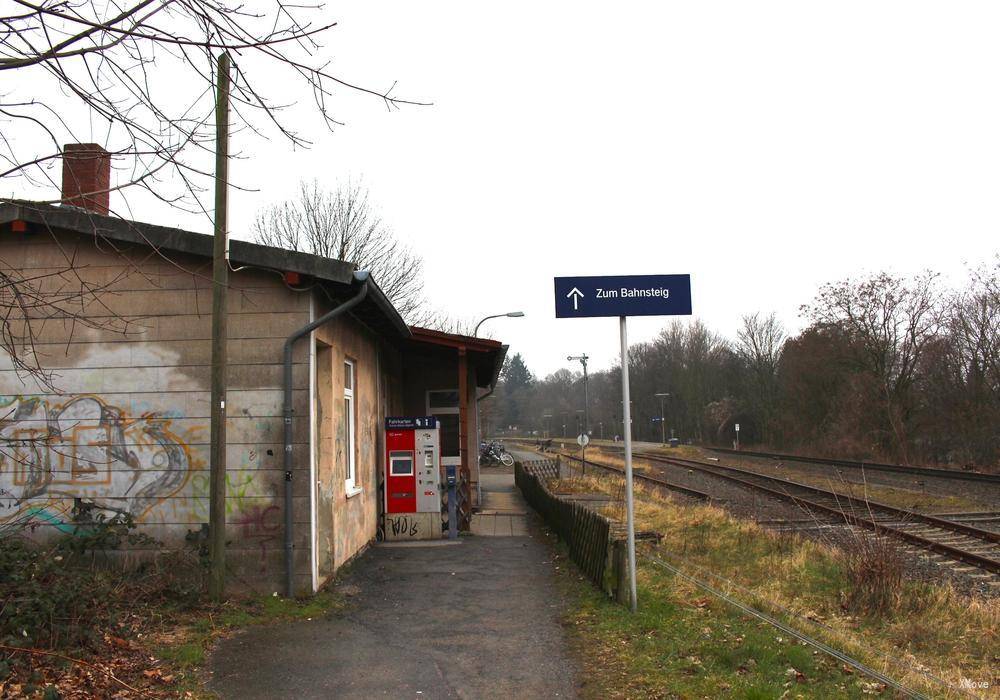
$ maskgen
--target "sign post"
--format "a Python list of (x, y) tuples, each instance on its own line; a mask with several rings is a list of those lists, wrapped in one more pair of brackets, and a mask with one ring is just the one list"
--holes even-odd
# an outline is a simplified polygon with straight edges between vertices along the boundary
[(739, 449), (739, 437), (740, 427), (739, 423), (735, 423), (735, 427), (736, 443), (735, 447), (738, 451)]
[(629, 276), (562, 277), (554, 279), (556, 318), (619, 317), (622, 378), (623, 432), (624, 437), (627, 525), (627, 542), (630, 592), (630, 609), (635, 612), (637, 607), (636, 570), (631, 421), (627, 329), (627, 316), (691, 315), (690, 275), (642, 275)]

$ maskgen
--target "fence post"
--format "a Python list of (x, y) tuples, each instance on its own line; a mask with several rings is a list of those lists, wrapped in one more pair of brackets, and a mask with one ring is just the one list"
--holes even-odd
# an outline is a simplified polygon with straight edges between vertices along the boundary
[(613, 593), (613, 598), (616, 602), (626, 605), (630, 605), (630, 588), (628, 576), (627, 556), (626, 541), (619, 539), (615, 539), (612, 544), (613, 557), (612, 560), (612, 573), (614, 590)]
[(555, 458), (556, 466), (557, 477), (561, 479), (563, 478), (562, 467), (561, 456), (557, 454)]

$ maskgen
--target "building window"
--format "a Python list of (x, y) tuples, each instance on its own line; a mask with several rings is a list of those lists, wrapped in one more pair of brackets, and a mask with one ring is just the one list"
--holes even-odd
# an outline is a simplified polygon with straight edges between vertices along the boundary
[(344, 365), (344, 385), (343, 404), (344, 436), (346, 471), (345, 488), (348, 494), (358, 491), (360, 487), (357, 477), (356, 468), (356, 429), (355, 404), (354, 400), (355, 394), (355, 365), (353, 361), (345, 360)]
[(460, 457), (460, 449), (459, 392), (455, 390), (432, 390), (427, 392), (427, 401), (428, 413), (437, 417), (440, 427), (440, 445), (442, 457)]

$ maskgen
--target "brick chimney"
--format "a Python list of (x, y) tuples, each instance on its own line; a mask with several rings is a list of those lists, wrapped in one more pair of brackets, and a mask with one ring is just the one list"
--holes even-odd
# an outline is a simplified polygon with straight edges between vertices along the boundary
[(101, 215), (109, 215), (111, 157), (109, 153), (99, 145), (91, 144), (65, 144), (63, 152), (62, 199), (64, 204), (79, 207)]

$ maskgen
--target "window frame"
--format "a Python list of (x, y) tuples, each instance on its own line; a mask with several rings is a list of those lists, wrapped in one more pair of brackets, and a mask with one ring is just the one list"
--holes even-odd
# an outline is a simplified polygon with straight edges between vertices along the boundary
[[(347, 441), (345, 448), (345, 491), (348, 497), (355, 495), (361, 492), (357, 471), (356, 416), (357, 363), (353, 359), (345, 357), (343, 363), (344, 378), (343, 405), (346, 432), (345, 437)], [(346, 385), (348, 376), (350, 380), (350, 388)]]
[[(428, 416), (457, 416), (460, 420), (461, 412), (461, 396), (457, 388), (443, 388), (425, 390), (425, 404)], [(431, 395), (440, 393), (456, 394), (457, 398), (456, 402), (453, 406), (439, 407), (432, 407)], [(441, 451), (442, 460), (459, 460), (462, 452), (460, 432), (461, 432), (460, 424), (458, 428), (459, 434), (458, 450), (456, 454), (445, 455), (445, 447), (443, 435), (444, 430), (442, 426)], [(450, 462), (443, 461), (443, 465)]]

